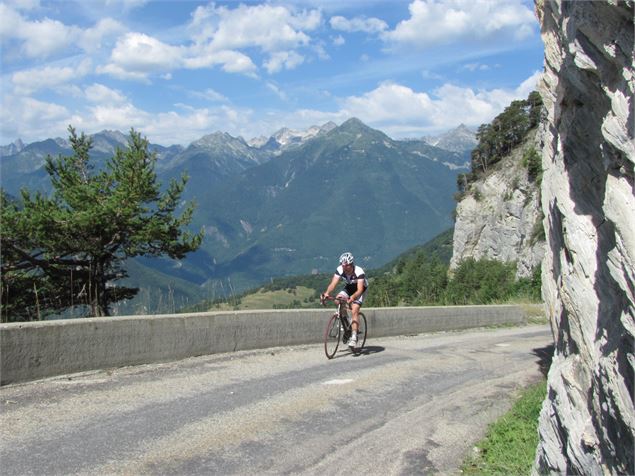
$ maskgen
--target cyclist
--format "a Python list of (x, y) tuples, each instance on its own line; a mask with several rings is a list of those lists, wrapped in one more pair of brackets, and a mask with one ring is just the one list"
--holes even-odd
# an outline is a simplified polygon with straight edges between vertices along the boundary
[(346, 283), (344, 289), (338, 293), (337, 297), (345, 298), (351, 307), (352, 319), (352, 323), (351, 327), (352, 331), (350, 339), (348, 341), (348, 346), (354, 348), (357, 343), (357, 335), (359, 327), (359, 314), (368, 285), (364, 270), (360, 266), (355, 266), (353, 255), (349, 252), (345, 252), (339, 258), (339, 265), (330, 283), (322, 296), (325, 297), (330, 297), (330, 293), (335, 289), (339, 281), (342, 280)]

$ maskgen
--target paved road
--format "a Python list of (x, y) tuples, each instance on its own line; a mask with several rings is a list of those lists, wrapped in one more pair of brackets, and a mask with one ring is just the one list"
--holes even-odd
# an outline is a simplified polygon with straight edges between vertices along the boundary
[(489, 423), (509, 408), (511, 396), (521, 387), (540, 379), (540, 367), (551, 342), (550, 330), (543, 326), (457, 332), (368, 340), (366, 353), (356, 356), (344, 351), (329, 362), (318, 344), (200, 357), (173, 363), (142, 366), (51, 379), (0, 388), (0, 470), (3, 475), (136, 474), (204, 475), (215, 474), (350, 474), (354, 472), (397, 475), (453, 473)]

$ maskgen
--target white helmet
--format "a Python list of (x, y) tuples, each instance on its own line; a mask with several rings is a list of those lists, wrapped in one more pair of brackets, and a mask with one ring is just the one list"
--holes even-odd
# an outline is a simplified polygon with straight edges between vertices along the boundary
[(339, 263), (342, 264), (352, 264), (354, 263), (354, 259), (353, 255), (349, 252), (344, 252), (339, 258)]

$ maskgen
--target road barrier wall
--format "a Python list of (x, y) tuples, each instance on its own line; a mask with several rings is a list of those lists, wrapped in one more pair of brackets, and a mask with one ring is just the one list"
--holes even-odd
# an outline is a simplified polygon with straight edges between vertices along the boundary
[[(0, 324), (0, 385), (8, 384), (85, 371), (177, 360), (190, 357), (243, 350), (315, 343), (321, 342), (330, 311), (323, 309), (305, 310), (277, 310), (214, 312), (185, 314), (74, 319), (50, 321)], [(491, 306), (408, 307), (392, 308), (363, 308), (368, 322), (368, 345), (378, 344), (380, 337), (455, 330), (496, 325), (520, 324), (527, 321), (528, 311), (526, 306), (499, 305)]]

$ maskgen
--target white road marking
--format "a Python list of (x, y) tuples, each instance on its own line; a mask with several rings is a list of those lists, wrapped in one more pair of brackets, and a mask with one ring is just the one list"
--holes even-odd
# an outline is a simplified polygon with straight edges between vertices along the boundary
[(324, 385), (341, 385), (348, 384), (354, 381), (352, 380), (354, 379), (334, 379), (332, 380), (331, 380), (323, 382)]

